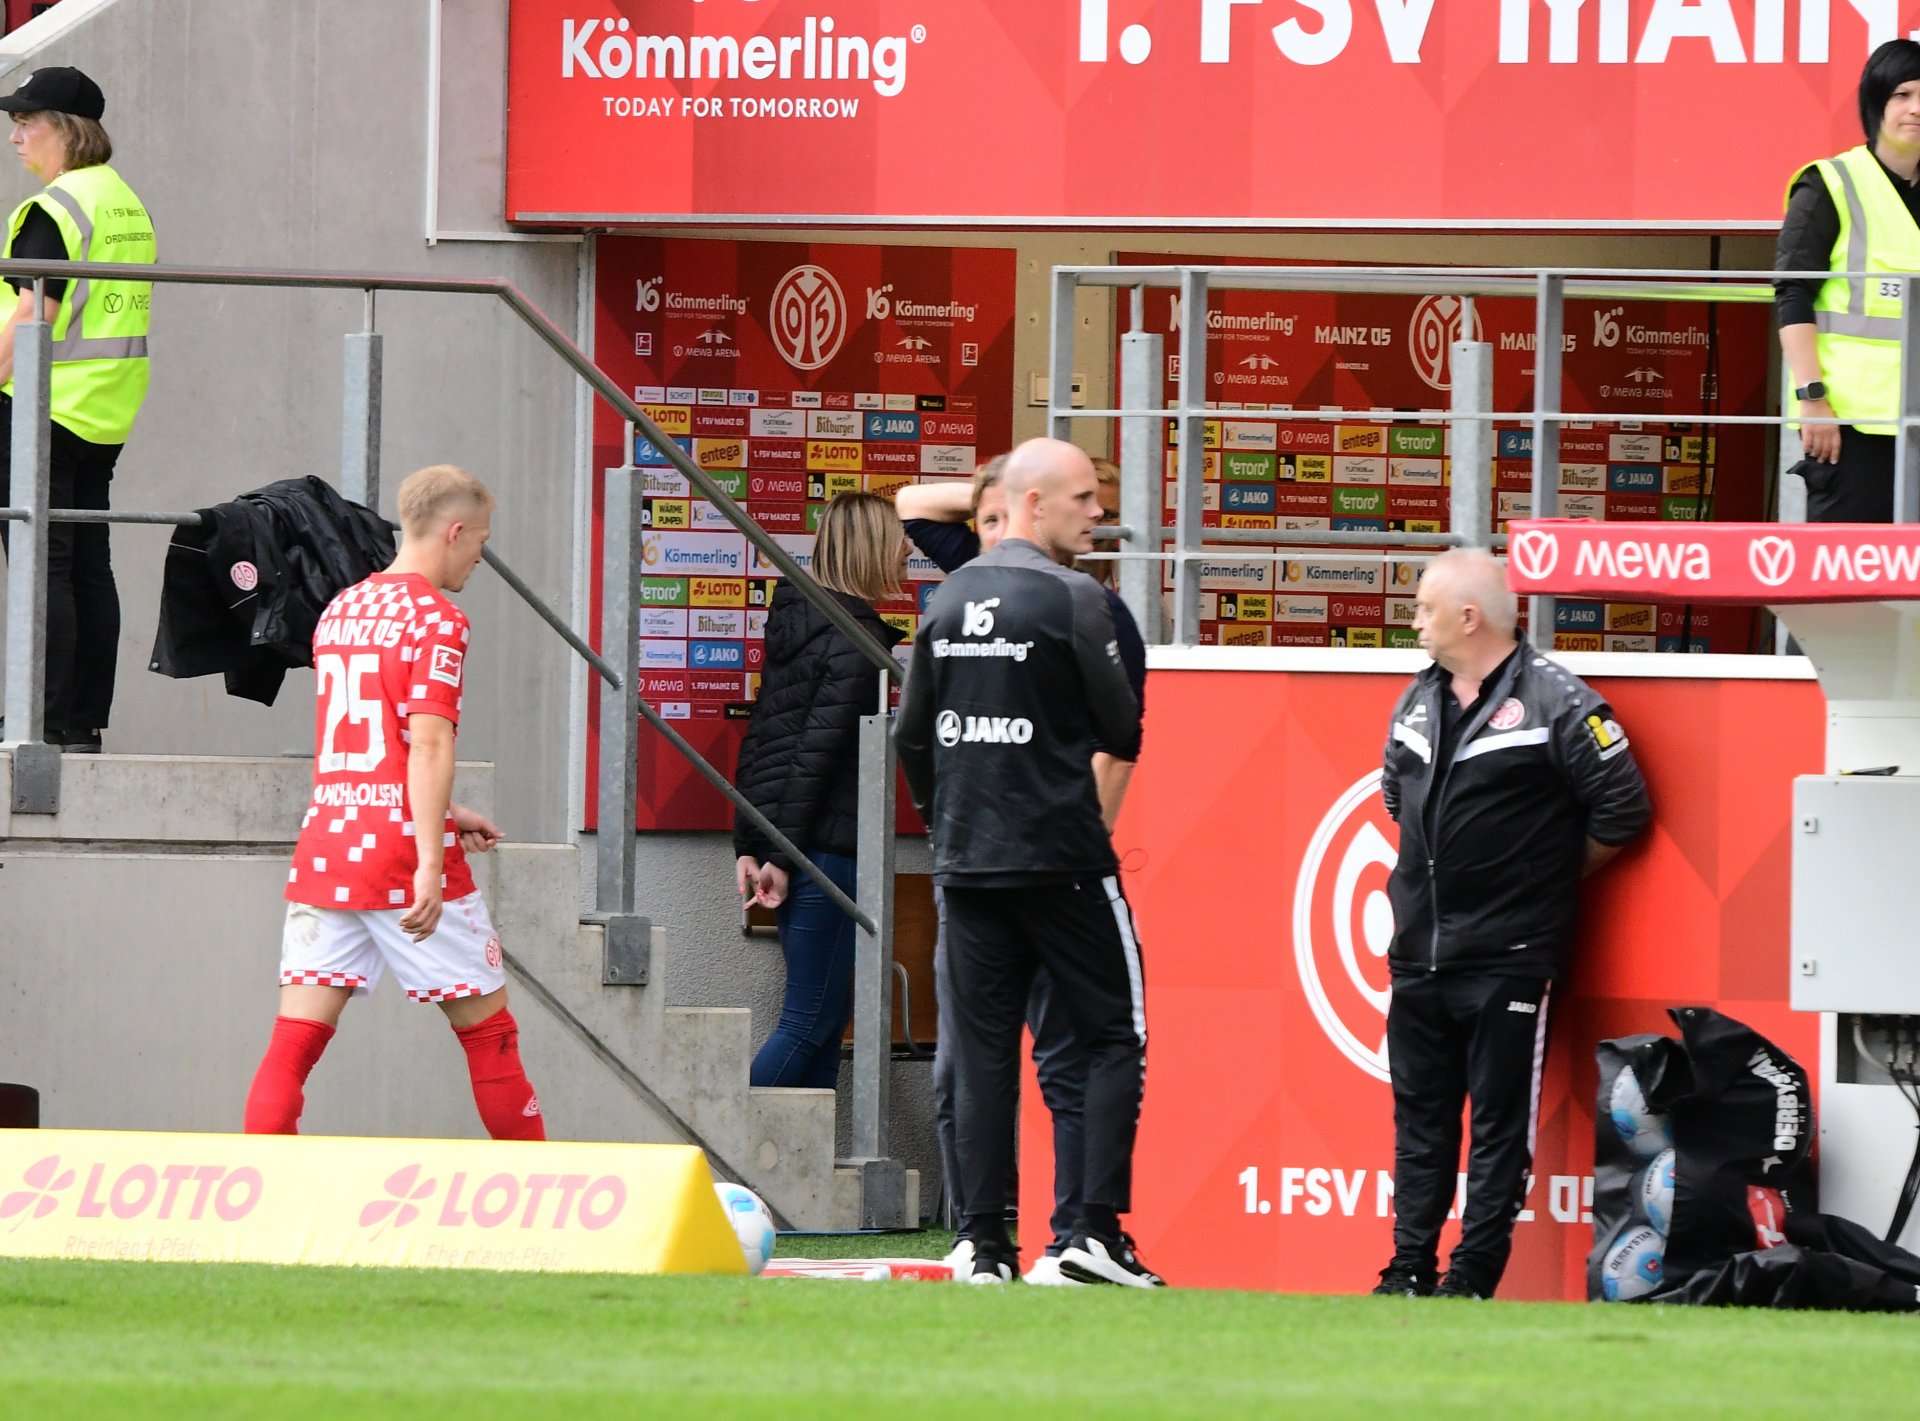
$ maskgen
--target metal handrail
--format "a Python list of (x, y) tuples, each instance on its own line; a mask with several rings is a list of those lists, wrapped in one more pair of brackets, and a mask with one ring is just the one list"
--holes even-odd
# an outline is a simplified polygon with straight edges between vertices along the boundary
[(499, 298), (630, 424), (634, 425), (671, 465), (828, 618), (871, 661), (897, 683), (905, 673), (893, 656), (781, 547), (693, 459), (651, 421), (631, 396), (595, 365), (554, 322), (511, 282), (487, 278), (438, 278), (312, 270), (274, 271), (266, 269), (25, 260), (0, 260), (0, 280), (10, 277), (53, 277), (200, 285), (485, 295)]
[[(487, 551), (487, 563), (600, 676), (603, 732), (608, 705), (620, 705), (621, 744), (630, 750), (634, 710), (859, 927), (851, 1142), (862, 1169), (862, 1216), (877, 1222), (905, 1224), (904, 1171), (887, 1156), (890, 1019), (894, 764), (885, 708), (862, 723), (859, 902), (848, 896), (637, 693), (638, 581), (632, 566), (624, 602), (608, 585), (605, 649), (628, 661), (624, 672), (594, 649), (501, 560)], [(620, 499), (631, 501), (633, 437), (644, 439), (893, 684), (905, 675), (895, 658), (816, 580), (514, 284), (499, 279), (84, 262), (0, 260), (0, 278), (29, 277), (42, 295), (46, 277), (202, 285), (359, 291), (365, 298), (364, 329), (346, 336), (348, 357), (343, 404), (342, 491), (370, 506), (377, 502), (381, 338), (374, 331), (375, 294), (379, 291), (487, 295), (501, 300), (630, 427)], [(53, 522), (183, 524), (200, 522), (196, 514), (49, 509), (48, 467), (51, 341), (49, 327), (37, 319), (16, 326), (13, 468), (28, 490), (26, 507), (0, 510), (0, 521), (26, 521), (28, 536), (17, 540), (9, 566), (9, 624), (27, 633), (8, 640), (7, 709), (21, 711), (15, 730), (21, 739), (38, 739), (44, 666), (47, 527)], [(602, 785), (625, 778), (615, 805), (602, 802), (598, 907), (606, 928), (606, 982), (645, 982), (647, 920), (633, 910), (634, 756), (602, 757)], [(637, 528), (624, 558), (637, 564), (640, 544)]]
[[(1175, 640), (1197, 637), (1198, 565), (1208, 561), (1261, 561), (1287, 556), (1286, 551), (1238, 552), (1219, 544), (1364, 549), (1404, 548), (1412, 561), (1446, 546), (1499, 547), (1486, 518), (1488, 435), (1495, 421), (1530, 426), (1533, 516), (1553, 517), (1560, 506), (1558, 432), (1569, 425), (1609, 426), (1647, 420), (1647, 413), (1577, 413), (1560, 409), (1565, 303), (1569, 298), (1770, 304), (1780, 281), (1883, 280), (1887, 273), (1592, 268), (1167, 265), (1064, 265), (1053, 268), (1054, 313), (1048, 367), (1055, 392), (1047, 410), (1051, 432), (1065, 438), (1077, 419), (1120, 420), (1122, 517), (1142, 527), (1123, 541), (1151, 545), (1150, 551), (1107, 554), (1131, 583), (1121, 590), (1152, 638), (1158, 626), (1158, 579), (1147, 581), (1155, 564), (1172, 564)], [(1340, 410), (1207, 404), (1209, 314), (1215, 293), (1235, 290), (1378, 293), (1523, 298), (1534, 305), (1534, 408), (1509, 412), (1492, 409), (1490, 346), (1468, 335), (1453, 346), (1455, 375), (1449, 408)], [(1300, 422), (1440, 420), (1455, 431), (1452, 532), (1445, 534), (1211, 528), (1201, 527), (1200, 436), (1206, 424), (1237, 418)], [(1122, 341), (1120, 393), (1111, 409), (1076, 408), (1060, 402), (1071, 383), (1074, 297), (1081, 287), (1131, 290), (1132, 321)], [(1920, 378), (1913, 374), (1912, 354), (1920, 345), (1920, 273), (1900, 274), (1905, 322), (1901, 341), (1906, 367), (1898, 409), (1884, 422), (1897, 426), (1894, 517), (1903, 521), (1920, 520)], [(1173, 288), (1179, 314), (1178, 397), (1168, 405), (1161, 386), (1163, 336), (1144, 330), (1144, 291)], [(1782, 433), (1782, 470), (1791, 427), (1845, 424), (1847, 420), (1797, 414), (1731, 415), (1705, 412), (1676, 417), (1692, 427), (1769, 427)], [(1158, 526), (1161, 429), (1171, 420), (1178, 434), (1173, 527)], [(1531, 597), (1531, 635), (1537, 646), (1552, 644), (1554, 598)]]

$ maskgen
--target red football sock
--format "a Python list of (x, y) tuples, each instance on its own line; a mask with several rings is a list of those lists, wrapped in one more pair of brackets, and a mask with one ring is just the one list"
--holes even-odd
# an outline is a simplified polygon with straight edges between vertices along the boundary
[(253, 1080), (245, 1108), (244, 1129), (248, 1134), (296, 1134), (304, 1103), (303, 1086), (337, 1028), (319, 1021), (276, 1015), (271, 1041)]
[(518, 1026), (510, 1011), (505, 1008), (475, 1025), (453, 1028), (467, 1054), (475, 1101), (485, 1128), (493, 1139), (542, 1140), (546, 1138), (537, 1095), (527, 1077), (518, 1050)]

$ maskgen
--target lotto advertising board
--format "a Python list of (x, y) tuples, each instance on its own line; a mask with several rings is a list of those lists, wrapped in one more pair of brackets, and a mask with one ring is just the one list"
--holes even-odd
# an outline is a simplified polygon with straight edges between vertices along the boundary
[(511, 0), (506, 215), (515, 222), (571, 226), (694, 220), (891, 222), (906, 225), (1058, 224), (1764, 228), (1777, 225), (1785, 183), (1793, 169), (1861, 142), (1854, 89), (1872, 47), (1920, 23), (1917, 0), (1211, 0)]
[[(1205, 398), (1220, 414), (1205, 430), (1203, 523), (1206, 527), (1438, 532), (1450, 527), (1451, 437), (1437, 415), (1451, 400), (1451, 345), (1468, 333), (1493, 346), (1494, 408), (1514, 415), (1533, 408), (1535, 316), (1530, 300), (1482, 299), (1467, 307), (1454, 297), (1223, 290), (1211, 294)], [(1569, 413), (1629, 413), (1628, 423), (1573, 422), (1560, 432), (1560, 516), (1613, 523), (1763, 518), (1765, 429), (1750, 426), (1708, 428), (1687, 418), (1702, 413), (1765, 414), (1769, 328), (1766, 306), (1571, 300), (1566, 304), (1562, 408)], [(1209, 561), (1202, 570), (1202, 642), (1222, 645), (1411, 646), (1415, 565), (1305, 552), (1280, 562)], [(1556, 610), (1556, 646), (1577, 651), (1749, 651), (1755, 618), (1748, 609), (1649, 600), (1566, 600)], [(1496, 532), (1532, 515), (1530, 424), (1496, 420), (1491, 514)], [(1166, 399), (1178, 398), (1177, 335), (1185, 318), (1175, 291), (1148, 291), (1146, 327), (1167, 335)], [(1164, 503), (1169, 523), (1176, 503), (1176, 427), (1168, 423)], [(1218, 263), (1223, 259), (1121, 253), (1125, 264)], [(1290, 417), (1298, 410), (1348, 410), (1337, 422)]]
[[(1391, 674), (1153, 669), (1152, 731), (1116, 833), (1125, 884), (1141, 929), (1150, 1047), (1130, 1225), (1147, 1258), (1179, 1285), (1327, 1292), (1364, 1292), (1391, 1254), (1393, 1131), (1384, 1034), (1392, 915), (1384, 892), (1399, 840), (1377, 788), (1390, 708), (1422, 659), (1407, 655)], [(1656, 818), (1646, 837), (1587, 884), (1573, 976), (1553, 997), (1534, 1174), (1503, 1297), (1584, 1298), (1591, 1204), (1597, 1040), (1635, 1032), (1672, 1032), (1667, 1006), (1707, 1004), (1746, 1022), (1815, 1071), (1819, 1019), (1789, 1010), (1788, 892), (1792, 778), (1822, 767), (1824, 702), (1815, 681), (1592, 677), (1615, 708), (1649, 784)], [(1050, 1144), (1037, 1089), (1023, 1098), (1021, 1217), (1044, 1220), (1050, 1208)]]
[[(1011, 443), (1015, 264), (1012, 249), (899, 247), (602, 237), (597, 244), (596, 362), (803, 567), (809, 565), (821, 510), (838, 493), (861, 490), (888, 495), (904, 483), (972, 475), (978, 450), (1001, 452)], [(778, 573), (656, 450), (638, 440), (631, 454), (643, 478), (645, 531), (641, 657), (642, 693), (712, 764), (731, 773), (764, 664), (766, 619)], [(730, 828), (732, 810), (663, 739), (641, 728), (638, 828), (691, 830)], [(605, 470), (625, 462), (626, 425), (603, 404), (595, 423), (594, 626), (599, 626), (600, 498)], [(902, 594), (878, 609), (910, 639), (940, 573), (915, 551)], [(597, 696), (590, 716), (589, 825), (597, 823)]]

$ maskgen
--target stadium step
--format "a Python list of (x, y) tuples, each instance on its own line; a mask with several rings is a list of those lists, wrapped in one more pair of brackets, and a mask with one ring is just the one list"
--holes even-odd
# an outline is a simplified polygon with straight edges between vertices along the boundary
[[(58, 815), (12, 814), (11, 756), (0, 751), (0, 850), (11, 964), (10, 992), (0, 996), (0, 1077), (40, 1085), (47, 1126), (155, 1130), (233, 1130), (270, 1021), (287, 857), (310, 791), (311, 761), (293, 757), (65, 756)], [(666, 1005), (668, 933), (653, 929), (649, 987), (604, 985), (602, 929), (580, 921), (578, 849), (568, 845), (507, 843), (474, 863), (514, 970), (512, 989), (525, 1057), (555, 1131), (580, 1140), (689, 1140), (706, 1146), (717, 1170), (755, 1189), (792, 1228), (829, 1230), (860, 1227), (860, 1172), (836, 1165), (834, 1092), (750, 1089), (752, 1026), (747, 1010)], [(478, 1135), (464, 1071), (437, 1015), (407, 1003), (390, 983), (346, 1014), (338, 1041), (311, 1080), (302, 1128), (319, 1134)], [(493, 766), (467, 763), (460, 768), (460, 798), (486, 813), (493, 807)], [(88, 1000), (90, 1032), (76, 1036), (61, 1005)], [(139, 991), (99, 993), (100, 982), (139, 982)], [(910, 1206), (917, 1210), (917, 1174), (908, 1174)]]
[[(502, 939), (528, 986), (545, 992), (655, 1097), (709, 1152), (717, 1169), (753, 1189), (792, 1227), (824, 1231), (861, 1227), (861, 1172), (837, 1166), (835, 1154), (836, 1096), (832, 1090), (754, 1089), (748, 1084), (754, 1036), (750, 1011), (743, 1008), (665, 1006), (668, 933), (653, 928), (649, 987), (607, 986), (602, 983), (602, 935), (599, 927), (579, 924), (579, 851), (571, 845), (502, 845), (490, 856), (491, 898)], [(909, 1216), (918, 1217), (918, 1173), (908, 1172)]]

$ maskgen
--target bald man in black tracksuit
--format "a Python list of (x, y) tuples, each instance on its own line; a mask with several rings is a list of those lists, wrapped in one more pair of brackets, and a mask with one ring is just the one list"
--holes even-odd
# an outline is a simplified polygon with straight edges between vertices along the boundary
[(1131, 1161), (1144, 1080), (1145, 1020), (1141, 960), (1092, 769), (1096, 746), (1129, 765), (1140, 743), (1140, 711), (1116, 648), (1107, 597), (1090, 577), (1062, 566), (1055, 555), (1088, 551), (1100, 514), (1095, 473), (1080, 450), (1058, 441), (1035, 439), (1015, 450), (1006, 469), (1010, 533), (997, 547), (950, 576), (920, 623), (896, 731), (902, 769), (933, 837), (935, 880), (944, 893), (952, 1013), (957, 1162), (966, 1210), (960, 1235), (974, 1244), (973, 1282), (1006, 1282), (1017, 1276), (1004, 1219), (1022, 1026), (1034, 968), (1044, 964), (1087, 1058), (1084, 1214), (1061, 1258), (1062, 1271), (1080, 1281), (1151, 1287), (1164, 1285), (1138, 1258), (1118, 1219), (1130, 1209)]

